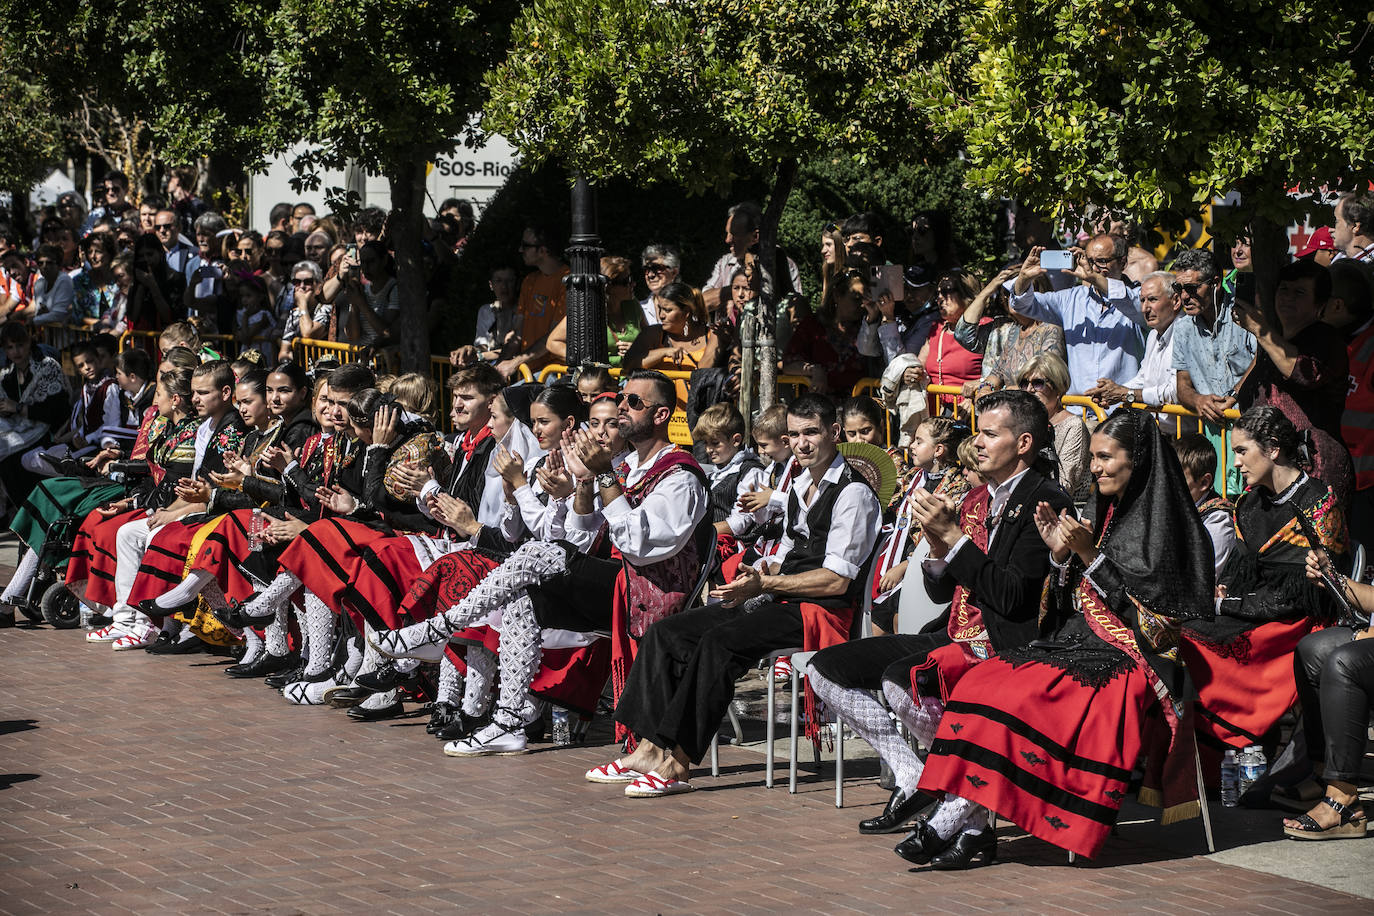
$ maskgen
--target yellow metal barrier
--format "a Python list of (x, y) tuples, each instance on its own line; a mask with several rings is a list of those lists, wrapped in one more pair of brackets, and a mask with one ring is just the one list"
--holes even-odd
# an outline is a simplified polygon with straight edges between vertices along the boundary
[(881, 399), (877, 396), (881, 389), (881, 378), (862, 378), (854, 385), (851, 391), (851, 397), (858, 397), (867, 395), (877, 400)]

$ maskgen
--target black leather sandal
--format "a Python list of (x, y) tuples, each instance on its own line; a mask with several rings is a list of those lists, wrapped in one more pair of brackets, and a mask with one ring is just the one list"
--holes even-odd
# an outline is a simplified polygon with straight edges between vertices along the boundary
[(1339, 814), (1340, 818), (1336, 824), (1323, 828), (1309, 814), (1305, 813), (1291, 819), (1297, 821), (1298, 827), (1284, 825), (1284, 833), (1291, 838), (1303, 840), (1318, 840), (1356, 838), (1361, 838), (1367, 836), (1367, 818), (1362, 809), (1340, 803), (1327, 795), (1319, 802), (1331, 808)]

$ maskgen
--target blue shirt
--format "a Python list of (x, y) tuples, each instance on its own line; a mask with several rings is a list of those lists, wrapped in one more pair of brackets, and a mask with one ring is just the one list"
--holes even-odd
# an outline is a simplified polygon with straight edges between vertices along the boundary
[(1092, 285), (1082, 284), (1067, 289), (1044, 293), (1029, 290), (1018, 295), (1014, 288), (1015, 279), (1004, 284), (1011, 294), (1011, 306), (1019, 313), (1035, 320), (1059, 325), (1063, 327), (1071, 389), (1065, 394), (1082, 395), (1103, 377), (1124, 385), (1139, 372), (1145, 348), (1145, 322), (1140, 307), (1139, 289), (1118, 280), (1108, 280), (1108, 295), (1104, 298)]
[(1257, 343), (1255, 337), (1231, 319), (1229, 307), (1219, 306), (1215, 325), (1209, 328), (1202, 325), (1191, 315), (1181, 313), (1174, 322), (1173, 355), (1173, 369), (1188, 371), (1193, 388), (1198, 394), (1224, 396), (1240, 381), (1256, 355)]

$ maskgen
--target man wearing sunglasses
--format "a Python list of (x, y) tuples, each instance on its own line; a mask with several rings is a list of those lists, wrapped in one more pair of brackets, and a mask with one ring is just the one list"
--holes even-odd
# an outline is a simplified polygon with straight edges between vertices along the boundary
[(174, 271), (183, 275), (189, 284), (194, 283), (194, 276), (201, 263), (197, 248), (181, 235), (179, 217), (173, 209), (163, 208), (155, 212), (152, 230), (163, 247), (168, 266)]
[[(1255, 338), (1235, 320), (1220, 283), (1220, 273), (1210, 250), (1191, 249), (1180, 253), (1173, 263), (1175, 278), (1172, 288), (1182, 310), (1175, 333), (1172, 365), (1177, 377), (1178, 401), (1213, 425), (1220, 422), (1225, 410), (1236, 405), (1235, 390), (1253, 362), (1257, 347)], [(1229, 456), (1223, 456), (1225, 466), (1230, 464)]]
[(784, 537), (776, 554), (739, 567), (735, 579), (710, 593), (717, 601), (655, 623), (646, 633), (616, 709), (616, 720), (642, 739), (633, 754), (587, 772), (590, 782), (624, 782), (627, 797), (648, 798), (690, 792), (690, 766), (702, 759), (734, 695), (736, 681), (757, 659), (779, 649), (800, 646), (814, 650), (846, 640), (862, 595), (863, 573), (881, 524), (881, 507), (869, 483), (849, 466), (836, 447), (840, 431), (834, 405), (822, 395), (809, 392), (787, 406), (788, 442), (800, 471), (789, 493)]
[(1081, 281), (1074, 287), (1042, 293), (1033, 288), (1034, 282), (1050, 273), (1041, 263), (1042, 246), (1032, 248), (1016, 278), (1006, 283), (1013, 310), (1032, 319), (1061, 326), (1065, 332), (1070, 389), (1066, 394), (1083, 395), (1103, 378), (1123, 385), (1138, 373), (1145, 348), (1145, 320), (1141, 311), (1139, 288), (1122, 281), (1127, 254), (1126, 240), (1104, 234), (1094, 237), (1084, 249), (1072, 249), (1073, 269), (1063, 272)]

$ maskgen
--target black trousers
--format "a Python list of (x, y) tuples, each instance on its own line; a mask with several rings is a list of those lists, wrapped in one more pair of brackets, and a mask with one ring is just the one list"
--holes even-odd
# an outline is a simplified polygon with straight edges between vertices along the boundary
[(1374, 639), (1354, 641), (1352, 629), (1333, 627), (1309, 634), (1299, 643), (1294, 660), (1296, 680), (1303, 711), (1304, 730), (1309, 756), (1324, 763), (1324, 777), (1327, 781), (1358, 782), (1368, 737), (1367, 732), (1370, 711), (1374, 706)]
[(868, 690), (880, 690), (885, 679), (909, 688), (911, 668), (922, 663), (930, 652), (952, 642), (945, 632), (925, 634), (899, 634), (856, 640), (830, 647), (817, 653), (812, 659), (811, 666), (829, 681), (843, 687)]
[(681, 612), (651, 626), (642, 639), (615, 714), (615, 719), (643, 739), (670, 750), (680, 745), (694, 763), (704, 757), (733, 697), (737, 678), (763, 657), (775, 650), (802, 646), (803, 630), (799, 604), (771, 603), (751, 612), (715, 605)]
[(622, 568), (622, 563), (579, 554), (571, 545), (565, 545), (568, 552), (566, 572), (527, 589), (537, 620), (541, 627), (583, 632), (607, 630), (612, 626), (612, 611), (617, 578)]

